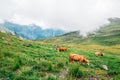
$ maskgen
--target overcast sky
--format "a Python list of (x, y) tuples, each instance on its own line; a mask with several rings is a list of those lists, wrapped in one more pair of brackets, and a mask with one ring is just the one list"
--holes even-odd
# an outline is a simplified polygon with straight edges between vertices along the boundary
[(120, 0), (0, 0), (0, 22), (2, 22), (4, 20), (8, 20), (13, 22), (16, 23), (24, 25), (31, 24), (36, 24), (42, 27), (43, 28), (58, 28), (66, 30), (66, 31), (81, 30), (83, 34), (89, 31), (95, 30), (95, 29), (104, 24), (107, 23), (107, 18), (112, 17), (120, 17)]

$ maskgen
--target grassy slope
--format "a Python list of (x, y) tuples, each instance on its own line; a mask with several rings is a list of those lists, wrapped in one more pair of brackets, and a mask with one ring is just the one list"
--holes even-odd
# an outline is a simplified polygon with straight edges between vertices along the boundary
[[(69, 70), (68, 72), (68, 76), (62, 79), (65, 79), (72, 80), (76, 78), (80, 78), (83, 77), (87, 79), (89, 75), (90, 76), (94, 76), (99, 75), (99, 78), (103, 79), (107, 79), (103, 76), (108, 75), (110, 75), (110, 77), (116, 79), (120, 79), (120, 53), (120, 45), (112, 46), (111, 47), (107, 46), (90, 45), (86, 45), (68, 44), (61, 44), (61, 46), (67, 47), (69, 50), (66, 52), (57, 52), (53, 46), (54, 44), (39, 42), (23, 40), (18, 39), (14, 37), (1, 33), (0, 34), (0, 79), (7, 80), (5, 79), (12, 80), (26, 80), (30, 79), (35, 80), (54, 80), (59, 79), (61, 80), (61, 78), (59, 78), (59, 74), (61, 73), (65, 75), (65, 72), (62, 71), (67, 68)], [(74, 53), (81, 54), (85, 55), (90, 61), (90, 65), (88, 67), (87, 65), (73, 62), (74, 63), (69, 63), (69, 55), (70, 53)], [(94, 52), (97, 50), (101, 50), (100, 49), (104, 50), (106, 56), (100, 57), (95, 56)], [(99, 67), (104, 64), (107, 65), (109, 69), (108, 71), (103, 70)]]
[(91, 40), (92, 38), (93, 42), (95, 42), (102, 45), (113, 45), (120, 44), (120, 23), (116, 22), (117, 23), (112, 23), (106, 26), (101, 27), (98, 31), (98, 34), (94, 36), (96, 37), (90, 37)]

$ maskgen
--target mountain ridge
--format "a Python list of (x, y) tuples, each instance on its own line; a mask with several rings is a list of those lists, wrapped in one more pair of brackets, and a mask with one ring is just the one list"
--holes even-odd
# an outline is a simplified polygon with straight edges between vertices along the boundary
[(41, 27), (34, 24), (32, 25), (21, 25), (9, 22), (10, 21), (5, 21), (5, 22), (0, 24), (0, 26), (2, 26), (10, 30), (15, 32), (22, 37), (26, 39), (32, 40), (44, 38), (48, 38), (60, 35), (64, 33), (64, 31), (59, 29), (53, 30), (55, 29), (42, 29)]
[(0, 26), (0, 32), (10, 35), (18, 37), (21, 37), (19, 35), (12, 31), (4, 27)]

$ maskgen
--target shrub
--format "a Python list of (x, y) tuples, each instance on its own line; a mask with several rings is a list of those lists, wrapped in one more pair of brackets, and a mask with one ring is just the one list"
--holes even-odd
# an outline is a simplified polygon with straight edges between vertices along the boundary
[(19, 57), (16, 61), (15, 59), (15, 64), (13, 66), (13, 70), (15, 70), (19, 69), (22, 64), (22, 62), (20, 58)]
[(81, 71), (78, 65), (72, 65), (71, 67), (70, 65), (69, 71), (69, 75), (77, 78), (80, 78), (86, 75), (82, 70)]
[(52, 69), (52, 66), (50, 62), (47, 67), (48, 69), (46, 70), (51, 71), (52, 71), (53, 67)]
[(120, 74), (119, 72), (114, 71), (110, 71), (109, 70), (108, 75), (113, 76)]
[(62, 62), (58, 62), (57, 67), (62, 68), (64, 67), (64, 63)]
[(13, 70), (16, 70), (20, 68), (20, 64), (19, 63), (15, 63), (13, 66)]
[(46, 61), (44, 61), (40, 63), (34, 66), (33, 65), (33, 69), (43, 71), (52, 71), (53, 70), (52, 65), (52, 64)]
[(9, 80), (13, 80), (15, 76), (13, 73), (5, 70), (0, 70), (0, 79), (7, 80), (8, 79)]

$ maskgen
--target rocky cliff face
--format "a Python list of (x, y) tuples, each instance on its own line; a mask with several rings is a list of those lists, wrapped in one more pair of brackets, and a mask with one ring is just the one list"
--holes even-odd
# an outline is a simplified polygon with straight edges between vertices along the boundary
[(14, 32), (4, 27), (1, 27), (0, 25), (0, 32), (14, 36), (16, 36), (18, 35)]

